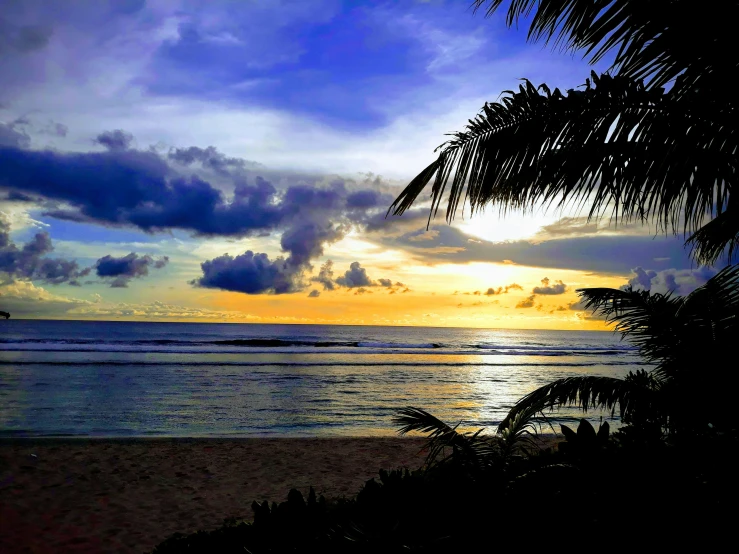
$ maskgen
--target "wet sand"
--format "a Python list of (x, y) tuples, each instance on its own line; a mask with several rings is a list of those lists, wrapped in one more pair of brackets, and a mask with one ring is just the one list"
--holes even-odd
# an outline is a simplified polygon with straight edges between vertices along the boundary
[(251, 519), (252, 500), (284, 501), (290, 488), (297, 488), (306, 495), (310, 486), (328, 498), (354, 495), (368, 479), (377, 476), (378, 470), (402, 467), (417, 468), (424, 462), (423, 438), (328, 438), (190, 439), (0, 439), (0, 552), (146, 552), (175, 532), (189, 533), (218, 528), (225, 518)]

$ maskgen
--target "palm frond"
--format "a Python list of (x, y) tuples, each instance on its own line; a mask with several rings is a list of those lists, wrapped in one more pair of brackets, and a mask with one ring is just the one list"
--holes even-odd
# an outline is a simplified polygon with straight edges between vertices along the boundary
[[(482, 429), (472, 433), (461, 433), (456, 430), (458, 426), (452, 427), (422, 409), (412, 407), (408, 407), (399, 411), (398, 415), (392, 419), (395, 424), (401, 426), (397, 432), (402, 435), (415, 431), (427, 434), (429, 439), (426, 445), (428, 452), (426, 462), (426, 466), (454, 459), (460, 462), (481, 468), (497, 451), (497, 445), (487, 437), (482, 435)], [(447, 458), (439, 460), (439, 456), (443, 453), (446, 448), (451, 448), (452, 452)]]
[(609, 214), (616, 222), (654, 220), (662, 230), (688, 233), (700, 228), (707, 216), (725, 213), (730, 189), (736, 179), (737, 117), (707, 117), (700, 102), (674, 101), (660, 89), (648, 90), (640, 82), (621, 77), (593, 74), (583, 91), (570, 90), (567, 94), (525, 81), (516, 92), (509, 91), (498, 103), (486, 104), (480, 114), (450, 140), (441, 145), (439, 156), (402, 191), (388, 210), (397, 216), (409, 209), (427, 185), (431, 183), (431, 217), (436, 214), (448, 188), (446, 217), (451, 223), (460, 204), (468, 202), (473, 212), (489, 204), (498, 205), (503, 213), (510, 209), (532, 210), (540, 206), (581, 209), (589, 204), (589, 219)]
[[(521, 18), (531, 16), (528, 37), (530, 41), (542, 40), (564, 50), (582, 51), (592, 64), (613, 53), (613, 69), (621, 75), (647, 80), (654, 86), (660, 87), (671, 81), (683, 80), (677, 87), (684, 85), (686, 90), (699, 84), (704, 88), (718, 84), (737, 72), (737, 56), (727, 56), (727, 52), (733, 52), (733, 23), (739, 15), (739, 1), (729, 0), (721, 3), (720, 16), (713, 10), (697, 9), (694, 1), (688, 0), (510, 0), (506, 16), (507, 26), (517, 25)], [(505, 0), (474, 0), (474, 10), (485, 8), (488, 16), (500, 9)]]
[(534, 404), (526, 408), (518, 411), (510, 420), (507, 426), (503, 429), (498, 429), (503, 442), (503, 454), (504, 458), (521, 451), (529, 454), (540, 449), (539, 444), (536, 440), (538, 434), (532, 419), (540, 411)]
[(728, 210), (720, 214), (697, 231), (686, 241), (686, 246), (692, 247), (692, 256), (700, 263), (704, 265), (714, 265), (725, 252), (730, 263), (739, 246), (739, 217), (735, 214), (735, 210)]
[(675, 316), (686, 299), (668, 294), (660, 294), (642, 290), (635, 290), (628, 286), (625, 290), (606, 288), (584, 288), (576, 291), (584, 302), (585, 309), (605, 317), (607, 323), (615, 323), (614, 330), (639, 348), (641, 355), (651, 362), (663, 360), (671, 356), (679, 341), (679, 323)]
[(627, 380), (608, 377), (586, 376), (578, 376), (557, 380), (530, 393), (518, 401), (499, 425), (498, 432), (503, 433), (512, 426), (516, 419), (521, 413), (533, 413), (564, 406), (576, 406), (585, 411), (596, 409), (610, 410), (614, 415), (617, 406), (622, 418), (627, 417), (647, 392), (642, 385)]

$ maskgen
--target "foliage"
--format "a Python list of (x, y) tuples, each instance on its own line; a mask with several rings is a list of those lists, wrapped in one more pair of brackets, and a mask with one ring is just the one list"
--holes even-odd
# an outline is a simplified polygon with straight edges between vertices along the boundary
[(560, 426), (563, 435), (567, 441), (559, 444), (559, 449), (564, 452), (569, 452), (581, 455), (590, 455), (606, 447), (610, 436), (610, 425), (606, 422), (601, 423), (600, 427), (597, 433), (591, 423), (583, 417), (580, 421), (576, 432), (564, 424)]
[[(731, 41), (732, 33), (717, 30), (739, 14), (739, 1), (722, 3), (723, 15), (717, 19), (688, 0), (565, 0), (510, 0), (507, 15), (507, 26), (517, 25), (520, 18), (531, 16), (528, 39), (549, 41), (565, 50), (583, 52), (592, 63), (613, 55), (611, 72), (585, 80), (584, 90), (562, 91), (525, 80), (517, 92), (507, 90), (500, 102), (486, 103), (467, 128), (439, 147), (439, 157), (410, 182), (388, 210), (397, 215), (407, 210), (431, 182), (431, 218), (436, 214), (447, 190), (446, 215), (450, 222), (464, 198), (473, 212), (491, 203), (505, 212), (510, 209), (532, 210), (540, 205), (581, 209), (589, 203), (588, 219), (609, 215), (615, 222), (652, 221), (663, 231), (693, 233), (688, 240), (698, 261), (713, 264), (728, 247), (729, 259), (739, 245), (739, 213), (730, 194), (737, 181), (736, 154), (739, 143), (739, 112), (736, 97), (726, 85), (739, 75), (739, 58)], [(476, 0), (475, 8), (487, 7), (488, 16), (504, 5), (503, 0)]]
[(634, 436), (658, 438), (664, 433), (670, 436), (708, 433), (709, 425), (721, 429), (734, 425), (734, 397), (739, 380), (735, 372), (726, 371), (723, 361), (734, 357), (732, 338), (737, 336), (739, 329), (739, 266), (730, 266), (722, 270), (705, 284), (685, 297), (657, 294), (646, 291), (606, 289), (583, 289), (578, 291), (585, 302), (585, 307), (605, 317), (623, 337), (636, 345), (644, 358), (655, 365), (654, 370), (630, 372), (625, 379), (588, 376), (573, 377), (557, 380), (536, 390), (519, 400), (499, 426), (499, 430), (507, 429), (519, 413), (545, 410), (567, 405), (575, 405), (586, 411), (595, 408), (615, 411), (618, 406), (623, 422), (637, 429), (629, 432)]
[[(254, 523), (229, 521), (217, 530), (186, 535), (176, 534), (157, 546), (154, 553), (241, 553), (294, 552), (361, 553), (398, 552), (439, 553), (489, 550), (493, 542), (498, 549), (550, 548), (560, 535), (565, 540), (602, 541), (605, 528), (613, 529), (614, 519), (629, 514), (618, 526), (619, 540), (637, 543), (658, 538), (662, 547), (679, 546), (686, 539), (723, 540), (731, 534), (734, 511), (730, 509), (739, 490), (738, 476), (734, 470), (736, 438), (707, 437), (698, 448), (670, 447), (663, 443), (649, 451), (609, 442), (607, 447), (546, 451), (529, 457), (513, 456), (508, 464), (491, 467), (488, 472), (473, 474), (450, 462), (432, 465), (419, 471), (397, 470), (380, 472), (379, 479), (370, 479), (355, 497), (327, 501), (310, 492), (307, 502), (297, 490), (291, 490), (285, 503), (253, 502)], [(550, 506), (565, 509), (559, 520), (575, 519), (578, 523), (577, 533), (548, 530), (546, 512), (538, 512)], [(582, 427), (573, 442), (593, 445), (594, 430)], [(536, 532), (511, 524), (512, 519), (526, 513)], [(674, 529), (670, 535), (664, 535), (663, 529)], [(493, 525), (491, 532), (478, 532)], [(712, 536), (704, 535), (710, 527)]]

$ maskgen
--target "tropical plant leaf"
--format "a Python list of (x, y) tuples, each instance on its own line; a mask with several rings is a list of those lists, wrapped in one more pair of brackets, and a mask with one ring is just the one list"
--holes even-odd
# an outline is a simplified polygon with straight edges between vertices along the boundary
[(480, 449), (483, 442), (480, 437), (480, 430), (470, 436), (456, 431), (457, 426), (451, 427), (431, 414), (419, 408), (409, 407), (400, 410), (398, 415), (392, 419), (395, 424), (401, 426), (397, 432), (402, 435), (414, 431), (428, 434), (429, 441), (426, 445), (428, 452), (426, 464), (430, 465), (439, 461), (439, 457), (446, 447), (452, 449), (451, 457), (459, 453), (470, 460), (477, 460), (481, 454)]
[[(701, 228), (707, 218), (726, 213), (730, 188), (736, 179), (737, 132), (739, 115), (731, 105), (721, 112), (708, 112), (700, 98), (676, 99), (662, 89), (648, 89), (638, 80), (593, 73), (582, 91), (571, 90), (566, 94), (524, 81), (517, 92), (508, 91), (499, 103), (485, 104), (481, 113), (461, 131), (439, 147), (439, 157), (406, 186), (387, 211), (399, 216), (413, 204), (427, 185), (431, 182), (431, 219), (446, 197), (446, 219), (452, 221), (461, 203), (469, 203), (472, 213), (489, 204), (498, 206), (502, 213), (514, 209), (529, 211), (540, 207), (581, 209), (588, 205), (588, 220), (609, 215), (614, 222), (653, 221), (661, 231), (687, 234)], [(708, 231), (691, 236), (697, 255), (711, 254), (733, 243), (735, 236)], [(739, 225), (730, 211), (724, 230)]]
[(728, 96), (723, 83), (737, 72), (737, 56), (727, 56), (726, 52), (733, 52), (733, 26), (739, 15), (739, 1), (729, 0), (721, 3), (721, 17), (717, 17), (714, 11), (697, 9), (694, 1), (688, 0), (509, 0), (474, 0), (474, 10), (484, 8), (489, 17), (507, 2), (506, 22), (508, 26), (518, 25), (521, 18), (530, 18), (528, 37), (532, 42), (542, 40), (564, 50), (582, 51), (592, 64), (612, 54), (612, 69), (622, 75), (639, 79), (646, 79), (657, 88), (671, 82), (682, 92), (697, 88), (714, 88), (724, 99)]
[(588, 376), (579, 376), (557, 380), (530, 393), (518, 401), (499, 425), (498, 431), (502, 432), (509, 427), (518, 414), (524, 411), (542, 411), (563, 406), (576, 406), (585, 411), (596, 409), (610, 410), (613, 415), (618, 407), (621, 417), (628, 417), (635, 405), (644, 404), (643, 397), (653, 393), (639, 384), (627, 380), (608, 377)]

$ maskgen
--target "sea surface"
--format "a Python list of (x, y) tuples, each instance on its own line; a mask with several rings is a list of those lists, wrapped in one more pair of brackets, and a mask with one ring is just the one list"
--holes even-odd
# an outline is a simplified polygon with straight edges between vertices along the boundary
[[(623, 376), (630, 370), (644, 366), (634, 348), (608, 332), (489, 330), (448, 328), (54, 321), (14, 320), (0, 321), (0, 436), (350, 436), (393, 435), (398, 427), (391, 420), (400, 408), (413, 405), (463, 429), (485, 428), (491, 433), (519, 397), (552, 380), (575, 375)], [(561, 422), (572, 423), (582, 416), (576, 409), (544, 414), (558, 432)], [(541, 432), (553, 432), (545, 422)], [(596, 422), (600, 414), (588, 414)]]

